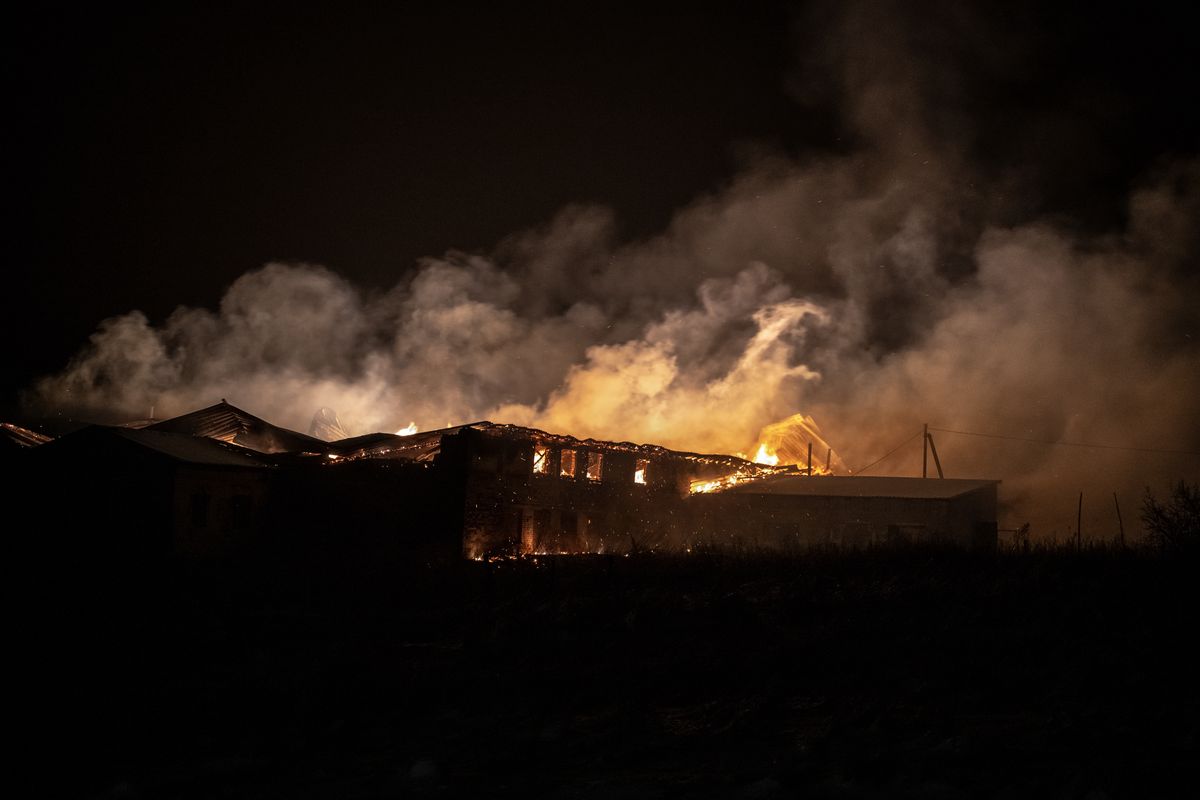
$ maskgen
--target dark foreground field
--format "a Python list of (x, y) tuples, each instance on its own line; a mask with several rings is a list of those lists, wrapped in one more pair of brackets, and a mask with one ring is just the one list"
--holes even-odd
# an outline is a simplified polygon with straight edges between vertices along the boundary
[(382, 574), (331, 564), (309, 573), (276, 564), (233, 567), (160, 566), (150, 578), (95, 565), (39, 575), (29, 597), (29, 743), (53, 765), (36, 777), (38, 793), (91, 797), (271, 797), (536, 796), (574, 798), (738, 797), (1133, 797), (1190, 795), (1200, 787), (1200, 704), (1197, 699), (1195, 565), (1118, 552), (981, 555), (940, 552), (881, 552), (855, 555), (589, 558), (464, 565), (449, 571)]

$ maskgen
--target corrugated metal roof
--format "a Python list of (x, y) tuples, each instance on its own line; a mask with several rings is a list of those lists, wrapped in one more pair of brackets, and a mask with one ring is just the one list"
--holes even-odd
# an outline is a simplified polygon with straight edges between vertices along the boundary
[(897, 477), (780, 475), (765, 478), (730, 488), (723, 493), (853, 497), (934, 499), (950, 499), (983, 488), (996, 486), (1001, 481), (976, 479), (932, 479)]
[(222, 400), (219, 404), (151, 425), (143, 429), (184, 434), (234, 443), (264, 453), (301, 452), (327, 452), (327, 443), (301, 433), (276, 426)]
[(212, 439), (162, 431), (130, 429), (122, 427), (90, 426), (61, 437), (37, 449), (36, 454), (52, 459), (65, 455), (84, 458), (102, 463), (110, 455), (131, 444), (179, 462), (200, 465), (260, 469), (269, 466), (262, 455), (246, 448)]
[(195, 464), (256, 468), (262, 468), (267, 465), (255, 457), (254, 451), (231, 444), (207, 438), (148, 429), (138, 430), (117, 428), (112, 430), (119, 436), (147, 448), (154, 450), (177, 460)]

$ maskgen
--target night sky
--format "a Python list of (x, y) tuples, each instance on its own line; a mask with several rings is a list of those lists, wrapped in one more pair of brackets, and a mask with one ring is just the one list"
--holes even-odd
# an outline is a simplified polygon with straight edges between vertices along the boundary
[[(18, 393), (65, 366), (103, 319), (140, 309), (157, 326), (179, 305), (213, 309), (236, 278), (271, 261), (325, 265), (370, 297), (412, 278), (423, 257), (492, 253), (514, 234), (541, 226), (572, 205), (610, 209), (618, 245), (635, 245), (666, 230), (676, 212), (723, 193), (748, 166), (775, 159), (803, 165), (888, 148), (888, 128), (847, 114), (847, 74), (876, 74), (916, 87), (926, 144), (952, 141), (961, 163), (971, 164), (971, 207), (938, 269), (955, 280), (974, 271), (967, 253), (983, 228), (1045, 223), (1082, 237), (1118, 236), (1128, 223), (1130, 192), (1166, 164), (1196, 156), (1200, 135), (1194, 76), (1200, 72), (1192, 27), (1165, 4), (1132, 3), (1099, 11), (1083, 4), (963, 3), (730, 3), (711, 10), (682, 5), (650, 10), (602, 3), (566, 13), (560, 5), (482, 11), (469, 4), (439, 4), (437, 12), (417, 13), (408, 4), (314, 9), (285, 5), (169, 4), (159, 7), (45, 8), (5, 25), (9, 245), (4, 321), (4, 416), (21, 417)], [(873, 330), (865, 347), (876, 355), (899, 349), (913, 338), (914, 325)], [(1171, 263), (1184, 291), (1195, 290), (1195, 249)], [(845, 24), (846, 8), (877, 45), (859, 46)], [(892, 114), (905, 115), (903, 94), (880, 99)], [(1172, 322), (1193, 343), (1187, 318)]]
[(637, 14), (600, 8), (584, 18), (530, 9), (499, 12), (446, 3), (438, 14), (412, 13), (404, 3), (349, 11), (173, 4), (151, 10), (94, 9), (21, 20), (6, 48), (16, 111), (7, 128), (16, 251), (10, 256), (4, 318), (9, 363), (4, 386), (10, 393), (41, 373), (59, 370), (102, 318), (137, 308), (158, 319), (180, 304), (214, 305), (235, 277), (272, 259), (326, 264), (366, 286), (389, 287), (422, 256), (487, 248), (512, 232), (544, 221), (569, 202), (600, 202), (618, 209), (624, 234), (640, 237), (665, 225), (671, 211), (727, 177), (735, 167), (738, 144), (760, 142), (782, 147), (835, 142), (828, 118), (799, 109), (784, 91), (794, 39), (786, 7), (727, 8), (720, 14)]
[[(6, 27), (10, 240), (5, 298), (6, 394), (62, 366), (102, 318), (137, 308), (158, 319), (180, 304), (215, 304), (225, 286), (243, 272), (273, 259), (323, 263), (369, 286), (388, 286), (421, 256), (490, 247), (507, 234), (543, 221), (568, 202), (600, 202), (616, 209), (623, 235), (638, 238), (660, 229), (674, 210), (730, 177), (742, 148), (782, 148), (795, 154), (851, 146), (820, 94), (789, 91), (815, 43), (803, 24), (814, 9), (800, 4), (749, 3), (705, 13), (680, 7), (654, 14), (603, 4), (580, 16), (546, 8), (499, 11), (445, 3), (437, 14), (414, 13), (403, 3), (346, 11), (178, 3), (155, 8), (54, 8)], [(1011, 14), (989, 12), (989, 21), (1029, 50), (1011, 74), (970, 75), (969, 111), (987, 122), (977, 141), (985, 159), (1031, 158), (1033, 168), (1055, 167), (1047, 197), (1052, 211), (1112, 215), (1130, 179), (1163, 153), (1194, 150), (1200, 126), (1193, 85), (1198, 61), (1190, 27), (1165, 12), (1139, 3), (1097, 16), (1079, 9), (1040, 10), (1030, 3)], [(1095, 126), (1101, 135), (1078, 152), (1069, 136)], [(1037, 143), (1013, 142), (1021, 127), (1041, 122)], [(938, 43), (947, 59), (964, 60), (950, 41)]]

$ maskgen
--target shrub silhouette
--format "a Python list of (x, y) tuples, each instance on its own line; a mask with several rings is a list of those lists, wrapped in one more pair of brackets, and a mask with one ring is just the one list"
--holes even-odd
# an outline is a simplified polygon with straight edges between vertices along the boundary
[(1152, 543), (1163, 550), (1195, 552), (1200, 549), (1200, 486), (1181, 481), (1172, 490), (1169, 498), (1160, 502), (1147, 486), (1142, 505), (1141, 519)]

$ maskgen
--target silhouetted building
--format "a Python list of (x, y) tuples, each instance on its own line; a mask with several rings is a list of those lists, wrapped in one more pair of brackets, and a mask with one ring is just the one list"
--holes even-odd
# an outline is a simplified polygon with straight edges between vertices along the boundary
[(68, 516), (71, 530), (84, 537), (114, 528), (140, 551), (196, 556), (226, 554), (254, 546), (284, 558), (299, 553), (385, 565), (396, 560), (444, 561), (458, 558), (561, 553), (622, 553), (641, 549), (680, 550), (699, 545), (788, 549), (818, 546), (861, 547), (884, 543), (942, 543), (965, 547), (995, 547), (998, 481), (976, 480), (809, 476), (796, 467), (767, 466), (729, 455), (680, 452), (653, 445), (583, 439), (517, 426), (481, 422), (409, 435), (379, 433), (327, 442), (274, 425), (223, 402), (143, 429), (91, 427), (28, 450), (51, 507)]
[(34, 448), (27, 455), (48, 520), (74, 542), (99, 551), (123, 550), (144, 555), (168, 554), (207, 555), (226, 553), (248, 545), (262, 530), (273, 467), (253, 451), (211, 439), (161, 431), (91, 426)]
[(774, 548), (803, 548), (817, 546), (860, 548), (881, 544), (943, 544), (980, 549), (996, 547), (997, 480), (986, 480), (883, 477), (779, 475), (737, 486), (721, 493), (698, 496), (691, 500), (695, 535), (710, 542)]

